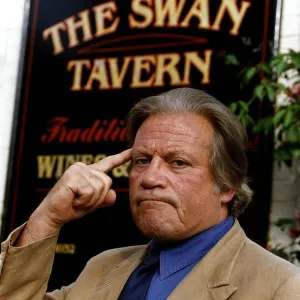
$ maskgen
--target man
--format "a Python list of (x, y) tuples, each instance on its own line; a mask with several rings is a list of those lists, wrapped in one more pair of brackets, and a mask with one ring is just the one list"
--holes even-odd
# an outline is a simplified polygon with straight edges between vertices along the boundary
[[(69, 168), (32, 215), (26, 224), (14, 231), (2, 245), (0, 287), (0, 299), (65, 300), (121, 300), (164, 299), (235, 300), (300, 299), (300, 270), (295, 266), (271, 254), (247, 238), (236, 219), (250, 201), (252, 193), (246, 182), (247, 165), (245, 152), (246, 134), (237, 120), (227, 107), (202, 91), (186, 88), (180, 88), (141, 101), (130, 111), (128, 119), (128, 133), (132, 143), (132, 148), (88, 166), (78, 162)], [(107, 251), (91, 259), (75, 283), (58, 291), (45, 294), (48, 279), (50, 275), (57, 235), (65, 223), (82, 216), (102, 206), (113, 205), (117, 196), (111, 188), (112, 181), (107, 174), (111, 170), (131, 159), (130, 182), (130, 205), (134, 221), (142, 232), (153, 240), (148, 246), (137, 246)], [(97, 227), (98, 237), (103, 229)]]

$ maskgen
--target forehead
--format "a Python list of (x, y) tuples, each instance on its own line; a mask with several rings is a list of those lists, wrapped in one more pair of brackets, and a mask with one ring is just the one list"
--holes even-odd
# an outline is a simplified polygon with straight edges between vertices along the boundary
[(170, 114), (157, 114), (150, 117), (143, 122), (137, 133), (134, 144), (134, 150), (138, 147), (156, 148), (161, 147), (165, 149), (166, 147), (179, 148), (192, 148), (191, 150), (196, 147), (205, 148), (211, 147), (210, 146), (213, 134), (213, 128), (210, 122), (205, 118), (196, 114), (186, 113), (174, 113)]

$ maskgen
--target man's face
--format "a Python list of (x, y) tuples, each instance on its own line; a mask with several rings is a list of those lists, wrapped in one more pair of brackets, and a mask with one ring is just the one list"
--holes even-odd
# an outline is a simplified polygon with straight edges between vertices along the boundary
[(184, 239), (213, 226), (225, 219), (228, 214), (226, 203), (232, 199), (233, 192), (216, 194), (210, 166), (210, 147), (213, 135), (213, 127), (205, 118), (192, 114), (185, 113), (183, 114), (157, 114), (146, 119), (139, 129), (136, 136), (132, 151), (132, 169), (130, 173), (130, 204), (133, 217), (135, 222), (141, 231), (148, 237), (166, 241), (179, 240)]

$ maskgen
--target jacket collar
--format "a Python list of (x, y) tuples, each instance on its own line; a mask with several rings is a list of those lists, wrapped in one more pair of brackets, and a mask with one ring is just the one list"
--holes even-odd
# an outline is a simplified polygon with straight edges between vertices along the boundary
[(108, 273), (105, 277), (101, 279), (101, 283), (97, 285), (94, 293), (89, 300), (116, 300), (120, 294), (126, 282), (130, 275), (134, 270), (142, 261), (149, 251), (150, 243), (146, 246), (142, 247), (142, 249), (136, 252), (131, 256), (120, 263), (111, 268), (112, 271)]
[(210, 300), (224, 300), (229, 298), (238, 288), (230, 283), (230, 277), (237, 258), (246, 240), (246, 235), (236, 219), (234, 224), (230, 231), (219, 241), (193, 269), (168, 298), (170, 300), (189, 299)]
[(166, 247), (161, 247), (159, 243), (154, 240), (151, 245), (151, 251), (157, 249), (161, 249), (160, 254), (160, 279), (163, 279), (188, 266), (193, 264), (195, 266), (219, 241), (232, 227), (234, 222), (234, 217), (230, 216), (230, 217), (218, 224), (191, 237)]
[[(167, 300), (197, 299), (200, 300), (226, 300), (237, 290), (236, 286), (230, 284), (230, 276), (236, 260), (246, 240), (246, 236), (236, 219), (234, 224), (230, 231), (218, 242), (192, 270), (170, 295)], [(107, 278), (98, 285), (94, 293), (90, 299), (96, 300), (100, 299), (111, 300), (117, 299), (128, 278), (133, 271), (143, 259), (149, 250), (149, 243), (145, 248), (135, 253), (130, 257), (114, 267), (112, 271), (106, 276)]]

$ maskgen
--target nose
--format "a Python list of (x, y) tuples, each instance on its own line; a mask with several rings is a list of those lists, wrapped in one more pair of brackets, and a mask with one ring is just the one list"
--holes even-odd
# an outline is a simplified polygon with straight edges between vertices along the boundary
[(162, 159), (158, 157), (153, 157), (149, 165), (145, 170), (143, 174), (142, 173), (141, 185), (144, 189), (165, 188), (167, 185), (167, 179), (166, 174), (167, 170), (166, 170)]

